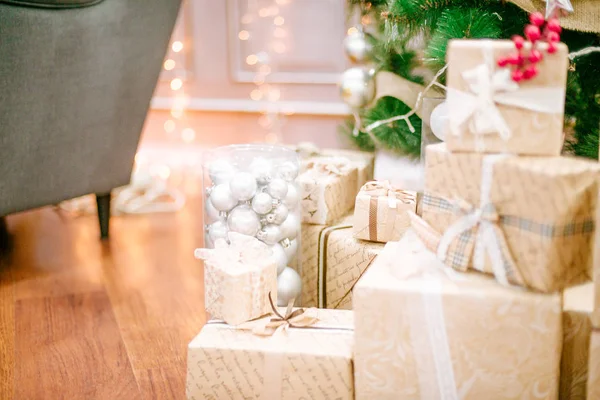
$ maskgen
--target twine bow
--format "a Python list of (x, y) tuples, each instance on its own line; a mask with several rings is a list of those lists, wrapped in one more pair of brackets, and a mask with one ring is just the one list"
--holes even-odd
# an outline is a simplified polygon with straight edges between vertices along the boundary
[(416, 201), (416, 196), (414, 192), (406, 191), (395, 188), (387, 181), (371, 181), (364, 184), (360, 190), (363, 193), (376, 198), (382, 196), (387, 196), (390, 208), (396, 208), (398, 202), (406, 204), (414, 204)]

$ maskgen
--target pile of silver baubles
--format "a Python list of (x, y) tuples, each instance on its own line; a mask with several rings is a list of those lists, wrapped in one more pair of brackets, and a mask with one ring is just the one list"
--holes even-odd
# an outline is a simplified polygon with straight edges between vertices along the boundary
[(297, 272), (289, 266), (297, 261), (298, 243), (301, 225), (300, 212), (300, 198), (298, 186), (295, 182), (299, 172), (298, 163), (290, 160), (273, 160), (263, 157), (256, 157), (244, 169), (225, 159), (218, 159), (209, 163), (207, 167), (212, 186), (207, 188), (206, 209), (208, 221), (213, 221), (207, 225), (207, 247), (211, 247), (218, 238), (228, 239), (228, 232), (232, 231), (255, 237), (269, 245), (277, 262), (278, 274), (278, 305), (287, 305), (288, 300), (301, 294), (301, 279)]

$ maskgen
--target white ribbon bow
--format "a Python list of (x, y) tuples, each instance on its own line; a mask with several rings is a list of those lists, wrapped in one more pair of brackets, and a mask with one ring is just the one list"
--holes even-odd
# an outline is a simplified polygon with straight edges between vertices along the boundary
[(347, 158), (343, 157), (325, 157), (317, 159), (308, 166), (309, 171), (313, 171), (318, 174), (335, 175), (341, 175), (345, 174), (352, 165), (351, 161)]
[(195, 250), (194, 255), (197, 259), (202, 259), (221, 266), (226, 269), (237, 270), (262, 264), (269, 261), (273, 254), (271, 249), (266, 244), (254, 237), (245, 235), (235, 232), (228, 232), (229, 243), (224, 239), (219, 239), (215, 240), (215, 249), (201, 248)]
[(510, 128), (499, 110), (497, 105), (504, 105), (542, 113), (553, 114), (562, 112), (564, 108), (565, 87), (538, 87), (532, 86), (522, 87), (512, 80), (510, 68), (495, 69), (493, 41), (483, 41), (484, 63), (462, 73), (462, 77), (467, 84), (470, 92), (465, 92), (449, 87), (447, 93), (450, 110), (450, 128), (452, 134), (459, 136), (465, 124), (469, 124), (470, 131), (476, 135), (486, 135), (496, 133), (504, 140), (508, 140), (512, 135)]

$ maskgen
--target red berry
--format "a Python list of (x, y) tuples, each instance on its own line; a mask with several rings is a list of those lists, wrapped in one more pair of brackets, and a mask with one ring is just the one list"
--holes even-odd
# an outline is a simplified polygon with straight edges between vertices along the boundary
[(521, 49), (523, 48), (525, 41), (525, 40), (522, 36), (516, 35), (512, 37), (512, 40), (515, 45), (516, 48), (520, 50)]
[(549, 43), (547, 51), (550, 54), (552, 54), (556, 52), (557, 50), (557, 48), (555, 44), (551, 42), (552, 43)]
[(535, 63), (536, 63), (542, 60), (543, 58), (543, 53), (536, 49), (532, 49), (530, 53), (528, 59), (530, 62)]
[(518, 69), (517, 69), (513, 71), (512, 76), (512, 80), (516, 82), (517, 82), (521, 81), (524, 77), (524, 75), (522, 71)]
[(549, 20), (547, 24), (547, 29), (552, 32), (556, 32), (556, 33), (560, 34), (562, 30), (559, 20), (555, 18), (553, 18)]
[(525, 34), (528, 39), (533, 42), (537, 41), (541, 38), (541, 34), (540, 29), (538, 26), (532, 25), (527, 25), (525, 29)]
[(523, 57), (521, 54), (515, 53), (517, 54), (512, 54), (507, 57), (506, 59), (508, 64), (514, 65), (518, 65), (523, 62)]
[(545, 20), (545, 19), (542, 13), (540, 12), (537, 12), (530, 14), (529, 18), (531, 23), (534, 25), (538, 26), (542, 26), (544, 24)]
[(534, 65), (529, 65), (523, 72), (523, 78), (526, 79), (530, 79), (534, 77), (538, 74), (538, 70), (536, 66)]
[(560, 36), (557, 32), (551, 31), (547, 33), (547, 38), (549, 42), (559, 42), (560, 40)]
[(500, 67), (505, 67), (508, 63), (508, 58), (501, 58), (497, 60), (497, 65)]

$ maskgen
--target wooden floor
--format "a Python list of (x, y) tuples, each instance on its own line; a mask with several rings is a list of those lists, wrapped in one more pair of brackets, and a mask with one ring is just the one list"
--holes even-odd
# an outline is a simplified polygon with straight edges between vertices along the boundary
[(0, 257), (0, 399), (111, 399), (185, 399), (186, 346), (204, 323), (202, 271), (201, 265), (193, 257), (193, 249), (202, 245), (201, 201), (197, 196), (188, 199), (186, 209), (176, 214), (113, 217), (111, 224), (111, 240), (101, 244), (95, 216), (75, 216), (47, 208), (7, 217), (8, 227), (12, 235), (12, 250)]

